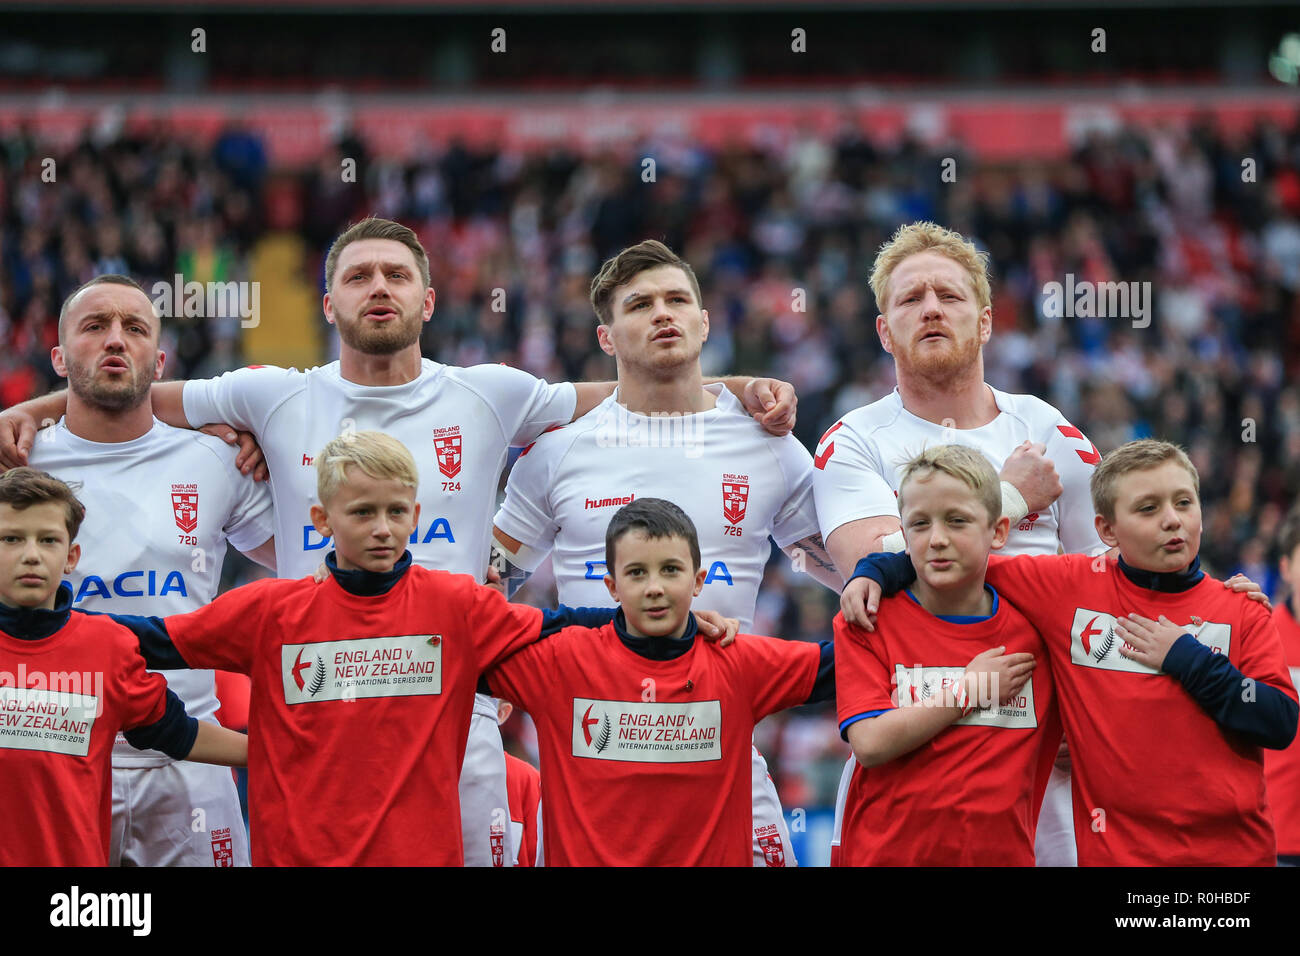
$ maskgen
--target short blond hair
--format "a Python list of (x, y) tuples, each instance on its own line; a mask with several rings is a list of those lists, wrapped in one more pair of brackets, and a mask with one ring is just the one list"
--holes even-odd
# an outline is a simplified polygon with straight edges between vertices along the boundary
[(1121, 477), (1134, 471), (1151, 469), (1170, 461), (1176, 462), (1187, 470), (1192, 479), (1193, 489), (1199, 501), (1199, 474), (1184, 450), (1176, 444), (1153, 439), (1140, 439), (1122, 445), (1105, 455), (1092, 473), (1090, 484), (1091, 496), (1095, 512), (1108, 522), (1114, 522), (1118, 482)]
[(947, 444), (928, 448), (903, 465), (899, 473), (898, 502), (900, 516), (903, 512), (905, 487), (910, 480), (926, 480), (936, 472), (948, 475), (968, 486), (988, 512), (990, 525), (995, 524), (1002, 516), (1001, 482), (987, 458), (977, 450), (962, 445)]
[(403, 443), (389, 435), (378, 431), (346, 432), (330, 441), (316, 457), (318, 499), (323, 506), (346, 482), (346, 467), (352, 464), (371, 477), (379, 480), (390, 479), (408, 486), (414, 491), (418, 488), (418, 469), (410, 452)]
[(903, 260), (917, 253), (933, 251), (949, 258), (966, 270), (972, 282), (978, 307), (982, 309), (991, 307), (991, 294), (988, 276), (988, 254), (977, 250), (974, 244), (959, 233), (928, 221), (921, 221), (899, 227), (890, 239), (878, 251), (869, 282), (880, 313), (886, 313), (891, 276), (894, 270)]

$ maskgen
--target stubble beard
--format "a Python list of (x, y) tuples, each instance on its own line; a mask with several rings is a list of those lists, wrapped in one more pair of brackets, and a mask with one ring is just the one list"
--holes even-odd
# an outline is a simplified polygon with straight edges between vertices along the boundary
[(977, 338), (971, 338), (964, 342), (954, 343), (940, 350), (926, 348), (925, 354), (919, 355), (920, 347), (913, 347), (898, 364), (908, 372), (934, 385), (941, 385), (954, 379), (962, 373), (976, 366), (981, 352), (981, 344)]
[(394, 304), (393, 308), (398, 312), (398, 317), (381, 326), (365, 327), (365, 320), (361, 312), (348, 321), (340, 319), (336, 322), (342, 342), (353, 350), (369, 355), (392, 355), (418, 343), (423, 323), (420, 315), (416, 314), (409, 319), (400, 307)]
[(87, 404), (105, 411), (114, 412), (129, 411), (141, 405), (149, 394), (152, 383), (150, 370), (132, 369), (128, 381), (97, 380), (95, 368), (87, 368), (69, 361), (68, 366), (69, 389), (80, 399)]
[(623, 359), (622, 363), (624, 367), (647, 379), (658, 382), (671, 382), (681, 376), (683, 369), (688, 369), (698, 364), (702, 351), (703, 341), (695, 342), (693, 349), (665, 351), (652, 347), (647, 353), (643, 353), (631, 359)]

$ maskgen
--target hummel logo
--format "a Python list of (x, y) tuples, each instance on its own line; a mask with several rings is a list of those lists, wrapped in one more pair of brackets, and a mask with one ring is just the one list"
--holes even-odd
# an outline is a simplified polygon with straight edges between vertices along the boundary
[(616, 506), (622, 506), (631, 503), (635, 497), (634, 493), (623, 497), (616, 497), (596, 499), (585, 498), (584, 510), (588, 510)]

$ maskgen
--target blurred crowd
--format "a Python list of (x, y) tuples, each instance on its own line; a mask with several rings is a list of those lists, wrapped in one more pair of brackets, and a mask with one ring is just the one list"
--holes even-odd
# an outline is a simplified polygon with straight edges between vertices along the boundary
[[(1159, 436), (1184, 444), (1201, 474), (1204, 514), (1203, 565), (1219, 577), (1241, 570), (1275, 591), (1273, 533), (1285, 509), (1300, 496), (1300, 129), (1261, 124), (1246, 135), (1227, 137), (1207, 124), (1146, 126), (1090, 135), (1063, 161), (984, 164), (952, 143), (881, 145), (850, 122), (833, 138), (796, 130), (714, 152), (672, 137), (586, 157), (559, 146), (532, 154), (473, 149), (454, 143), (404, 164), (385, 159), (376, 147), (346, 136), (311, 169), (274, 169), (257, 137), (233, 125), (211, 145), (189, 144), (160, 125), (143, 133), (93, 129), (71, 150), (53, 151), (24, 129), (0, 134), (0, 407), (57, 387), (49, 361), (62, 298), (93, 274), (122, 271), (142, 281), (246, 279), (256, 245), (271, 233), (295, 233), (310, 251), (303, 267), (316, 287), (328, 242), (350, 222), (373, 213), (415, 227), (429, 251), (438, 308), (421, 344), (427, 356), (456, 365), (503, 361), (552, 380), (613, 378), (612, 361), (597, 349), (587, 285), (603, 259), (645, 237), (660, 238), (694, 264), (712, 325), (703, 359), (706, 373), (766, 374), (792, 381), (800, 394), (798, 436), (808, 448), (840, 414), (885, 395), (893, 386), (892, 362), (874, 333), (875, 305), (866, 281), (877, 248), (900, 223), (930, 218), (972, 237), (990, 256), (995, 332), (985, 352), (988, 381), (999, 389), (1036, 394), (1059, 408), (1105, 452), (1134, 437)], [(829, 806), (845, 754), (829, 709), (792, 712), (764, 722), (758, 735), (788, 806)], [(781, 558), (769, 566), (754, 629), (809, 641), (827, 637), (837, 602)], [(168, 319), (163, 336), (173, 377), (211, 376), (258, 358), (242, 354), (238, 324)], [(1151, 283), (1155, 302), (1149, 325), (1126, 318), (1059, 317), (1044, 307), (1046, 284), (1073, 281)], [(552, 598), (544, 572), (527, 585), (534, 601)], [(345, 158), (357, 159), (357, 183), (341, 181)], [(955, 181), (941, 176), (943, 158), (956, 158)]]

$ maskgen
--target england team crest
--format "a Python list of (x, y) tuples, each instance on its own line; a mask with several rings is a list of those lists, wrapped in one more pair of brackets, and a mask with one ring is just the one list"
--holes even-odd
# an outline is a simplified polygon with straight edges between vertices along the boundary
[(770, 824), (755, 829), (755, 835), (757, 844), (763, 852), (765, 864), (769, 867), (785, 867), (784, 848), (779, 830), (776, 825)]
[(199, 498), (197, 484), (173, 483), (172, 487), (171, 498), (176, 526), (182, 533), (190, 534), (197, 530)]
[(457, 476), (461, 470), (462, 460), (462, 439), (458, 425), (450, 428), (435, 429), (434, 446), (440, 472), (449, 479)]
[(233, 843), (230, 828), (220, 828), (212, 830), (211, 847), (213, 856), (214, 866), (220, 868), (234, 866), (233, 857)]
[(722, 483), (723, 513), (726, 520), (732, 524), (737, 524), (742, 521), (746, 512), (749, 489), (748, 476), (741, 476), (725, 475)]
[(505, 838), (504, 827), (494, 823), (490, 828), (490, 842), (493, 867), (505, 867)]

